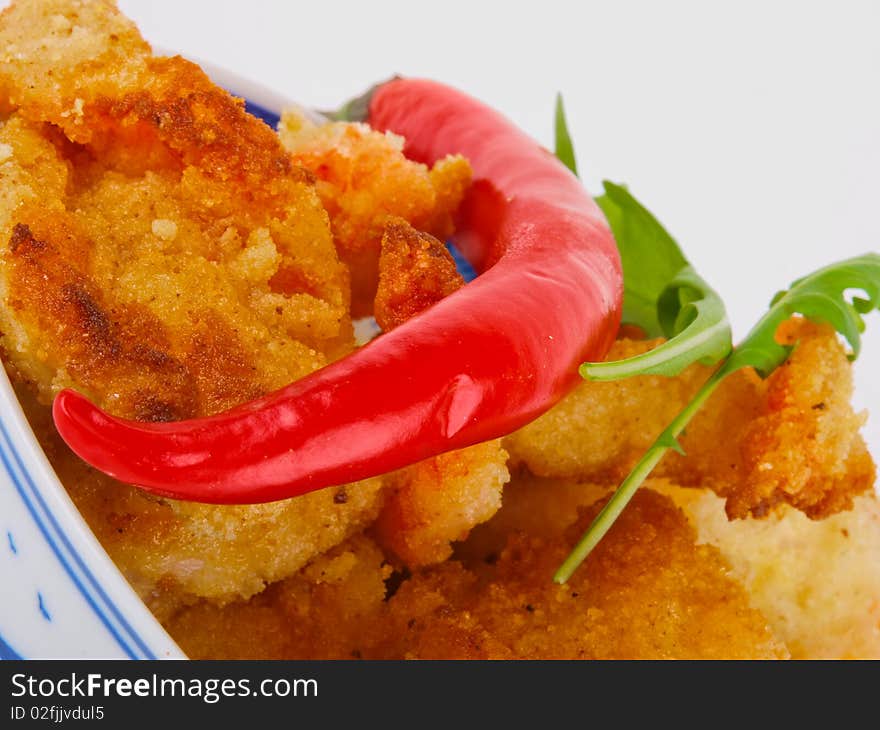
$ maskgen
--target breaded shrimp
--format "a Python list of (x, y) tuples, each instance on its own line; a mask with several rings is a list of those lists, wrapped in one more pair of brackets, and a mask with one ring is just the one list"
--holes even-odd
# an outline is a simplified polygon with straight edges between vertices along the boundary
[(299, 113), (291, 110), (282, 116), (279, 132), (282, 142), (292, 153), (295, 161), (312, 172), (317, 179), (317, 191), (330, 216), (335, 241), (342, 260), (348, 264), (352, 274), (352, 316), (359, 317), (370, 314), (377, 287), (378, 262), (387, 219), (391, 216), (404, 219), (417, 229), (444, 241), (453, 231), (452, 217), (462, 200), (471, 180), (471, 170), (468, 162), (460, 156), (451, 156), (438, 161), (432, 168), (409, 160), (403, 155), (404, 140), (399, 136), (372, 131), (366, 125), (339, 122), (318, 126)]
[[(698, 543), (716, 546), (730, 569), (730, 575), (746, 589), (751, 605), (761, 611), (776, 636), (783, 641), (794, 658), (880, 658), (880, 516), (880, 503), (873, 493), (855, 498), (853, 508), (820, 520), (811, 520), (791, 506), (782, 506), (764, 519), (727, 520), (723, 500), (709, 490), (673, 486), (663, 479), (651, 479), (646, 486), (673, 499), (695, 530)], [(485, 560), (501, 553), (511, 533), (519, 532), (550, 541), (576, 522), (580, 509), (606, 496), (612, 486), (533, 477), (525, 474), (516, 476), (505, 492), (503, 508), (491, 521), (475, 529), (470, 538), (457, 549), (456, 556), (471, 569), (481, 574)]]
[(212, 84), (197, 66), (180, 58), (158, 58), (111, 2), (20, 0), (0, 15), (0, 90), (4, 120), (0, 133), (0, 342), (5, 366), (22, 389), (34, 393), (44, 406), (31, 405), (38, 432), (67, 488), (118, 566), (160, 615), (201, 596), (222, 602), (254, 594), (373, 521), (381, 502), (381, 479), (268, 505), (219, 507), (155, 499), (87, 469), (57, 442), (45, 406), (60, 388), (73, 386), (116, 414), (155, 422), (205, 415), (234, 406), (305, 375), (352, 348), (347, 270), (336, 254), (329, 219), (316, 192), (313, 175), (296, 164), (269, 127), (246, 113), (242, 103)]
[[(726, 380), (688, 427), (681, 441), (687, 455), (668, 454), (655, 473), (687, 486), (709, 486), (726, 499), (729, 516), (766, 515), (778, 504), (791, 504), (815, 519), (850, 507), (855, 496), (871, 491), (875, 477), (874, 465), (859, 432), (865, 416), (854, 412), (851, 405), (852, 375), (845, 351), (830, 327), (796, 319), (783, 324), (777, 336), (785, 343), (798, 344), (788, 362), (763, 382), (751, 370), (738, 372)], [(534, 474), (596, 482), (619, 482), (709, 375), (709, 369), (695, 364), (679, 377), (642, 376), (611, 383), (584, 383), (549, 412), (505, 440), (505, 445), (515, 461), (526, 464)], [(614, 344), (608, 359), (624, 358), (651, 348), (656, 342), (621, 340)]]
[[(773, 634), (762, 614), (750, 606), (744, 587), (728, 575), (729, 569), (716, 547), (695, 545), (696, 536), (684, 515), (668, 498), (645, 489), (579, 573), (564, 587), (550, 581), (552, 572), (599, 505), (592, 506), (573, 524), (547, 538), (519, 530), (505, 531), (499, 551), (474, 558), (475, 566), (454, 560), (413, 573), (388, 599), (380, 588), (389, 573), (379, 554), (360, 542), (346, 551), (345, 573), (326, 588), (328, 568), (342, 557), (335, 551), (252, 604), (239, 603), (223, 608), (203, 604), (182, 611), (168, 626), (194, 658), (228, 657), (244, 650), (246, 656), (340, 658), (498, 659), (503, 658), (780, 658), (788, 655), (784, 644)], [(352, 619), (360, 622), (358, 633), (327, 631), (328, 626), (346, 627)], [(263, 643), (244, 648), (247, 627)], [(492, 521), (474, 533), (495, 529)]]

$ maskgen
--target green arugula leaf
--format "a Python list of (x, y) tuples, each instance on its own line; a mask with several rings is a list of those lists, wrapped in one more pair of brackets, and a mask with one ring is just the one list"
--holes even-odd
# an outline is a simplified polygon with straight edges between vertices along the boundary
[(654, 350), (625, 360), (583, 364), (579, 371), (585, 379), (604, 381), (645, 374), (677, 375), (692, 363), (715, 364), (732, 350), (732, 334), (724, 305), (719, 295), (701, 278), (687, 261), (675, 241), (649, 211), (637, 201), (625, 187), (604, 181), (605, 195), (596, 199), (603, 210), (618, 244), (624, 270), (624, 292), (623, 321), (641, 327), (650, 337), (664, 335), (669, 340)]
[(578, 177), (578, 173), (573, 145), (568, 128), (564, 108), (562, 93), (557, 93), (555, 111), (555, 156)]
[[(860, 335), (864, 328), (862, 315), (880, 307), (880, 254), (871, 253), (830, 265), (794, 282), (789, 290), (776, 294), (769, 309), (741, 343), (710, 377), (693, 398), (662, 433), (615, 492), (555, 574), (554, 581), (564, 583), (605, 535), (638, 489), (669, 449), (680, 449), (677, 438), (723, 380), (732, 373), (744, 367), (753, 367), (764, 377), (768, 376), (788, 358), (792, 348), (786, 348), (776, 342), (775, 336), (779, 325), (793, 314), (801, 314), (814, 321), (831, 324), (850, 344), (854, 360), (860, 351)], [(846, 295), (854, 290), (862, 291), (866, 297)]]
[[(620, 361), (582, 364), (579, 374), (586, 379), (604, 381), (642, 374), (677, 375), (692, 363), (715, 364), (732, 350), (731, 330), (722, 300), (689, 264), (675, 241), (651, 213), (634, 198), (625, 187), (604, 180), (605, 194), (595, 199), (607, 218), (620, 252), (624, 276), (623, 322), (641, 327), (649, 337), (665, 336), (669, 341), (647, 353)], [(574, 174), (578, 175), (573, 145), (568, 129), (561, 94), (557, 94), (555, 116), (555, 154)]]
[(638, 325), (650, 338), (664, 335), (657, 313), (657, 301), (667, 286), (688, 263), (677, 244), (655, 217), (634, 198), (624, 186), (603, 180), (605, 194), (596, 198), (612, 230), (620, 252), (624, 275), (623, 323)]
[[(860, 352), (861, 334), (865, 327), (862, 315), (880, 307), (880, 254), (870, 253), (828, 266), (794, 282), (788, 290), (780, 292), (774, 297), (769, 310), (753, 328), (723, 366), (729, 372), (748, 366), (753, 367), (762, 377), (766, 377), (787, 359), (791, 349), (778, 344), (774, 338), (779, 324), (797, 312), (816, 322), (828, 323), (847, 340), (852, 350), (851, 359), (855, 359)], [(861, 290), (867, 298), (852, 295), (850, 300), (845, 295), (851, 290)]]
[(657, 312), (663, 332), (669, 339), (658, 348), (623, 360), (581, 364), (580, 375), (587, 380), (608, 381), (639, 375), (653, 375), (676, 376), (694, 362), (710, 365), (718, 362), (731, 352), (733, 335), (721, 297), (700, 278), (689, 264), (671, 280), (658, 299)]

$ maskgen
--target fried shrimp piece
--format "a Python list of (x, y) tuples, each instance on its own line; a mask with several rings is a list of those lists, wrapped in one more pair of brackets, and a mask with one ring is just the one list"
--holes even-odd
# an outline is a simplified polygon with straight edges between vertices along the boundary
[[(681, 441), (687, 456), (669, 453), (655, 472), (687, 486), (708, 486), (726, 498), (730, 517), (763, 516), (779, 503), (791, 504), (815, 519), (850, 507), (854, 496), (870, 491), (876, 477), (873, 462), (858, 431), (865, 417), (854, 412), (850, 403), (852, 391), (851, 368), (843, 348), (831, 328), (796, 318), (780, 327), (779, 340), (797, 346), (786, 364), (762, 382), (752, 370), (738, 372), (726, 380), (688, 427)], [(709, 369), (694, 365), (677, 378), (641, 376), (614, 383), (584, 383), (549, 412), (504, 441), (514, 461), (525, 463), (534, 474), (599, 482), (619, 482), (658, 435), (688, 401), (709, 374)], [(645, 351), (657, 343), (621, 340), (613, 346), (608, 359), (627, 357)]]
[(318, 126), (297, 111), (291, 110), (283, 114), (279, 128), (280, 137), (296, 162), (316, 175), (318, 193), (330, 216), (336, 245), (342, 259), (350, 268), (352, 279), (352, 315), (357, 318), (371, 313), (377, 286), (378, 263), (387, 216), (403, 218), (415, 228), (443, 240), (453, 232), (452, 216), (460, 204), (471, 180), (470, 166), (463, 157), (451, 156), (438, 161), (432, 168), (406, 159), (403, 153), (404, 140), (399, 136), (372, 131), (364, 124), (338, 122)]
[(219, 506), (159, 499), (133, 487), (115, 481), (88, 466), (69, 450), (54, 430), (48, 410), (38, 402), (30, 391), (21, 386), (16, 389), (28, 419), (62, 484), (111, 558), (156, 616), (163, 622), (181, 607), (203, 598), (220, 605), (256, 595), (269, 585), (297, 572), (304, 564), (338, 544), (375, 519), (382, 502), (383, 481), (379, 478), (319, 491), (293, 499), (259, 505)]
[(852, 509), (820, 520), (810, 520), (803, 513), (784, 505), (765, 520), (727, 520), (721, 500), (709, 491), (668, 488), (663, 490), (680, 504), (697, 530), (700, 541), (717, 546), (731, 566), (733, 573), (748, 590), (753, 605), (763, 612), (779, 637), (785, 641), (794, 658), (880, 658), (880, 503), (872, 493), (856, 498)]
[(761, 516), (779, 504), (790, 504), (814, 519), (852, 508), (854, 496), (869, 492), (876, 481), (874, 463), (859, 432), (867, 414), (854, 412), (851, 403), (853, 388), (851, 366), (844, 349), (831, 328), (802, 320), (787, 322), (779, 332), (781, 342), (796, 347), (790, 360), (769, 378), (762, 394), (762, 410), (757, 419), (746, 424), (742, 432), (740, 448), (746, 478), (739, 484), (733, 483), (718, 490), (727, 500), (727, 513), (735, 518), (750, 514)]
[[(0, 136), (12, 151), (2, 169), (7, 190), (0, 215), (1, 277), (4, 281), (3, 344), (14, 367), (38, 385), (45, 401), (64, 385), (75, 385), (114, 413), (131, 417), (180, 418), (214, 412), (301, 377), (337, 355), (343, 338), (351, 348), (346, 270), (335, 254), (329, 224), (309, 174), (294, 164), (270, 129), (245, 113), (243, 105), (212, 84), (198, 67), (182, 59), (154, 59), (132, 25), (107, 3), (19, 2), (3, 12), (0, 39), (18, 50), (0, 62), (0, 83), (14, 109)], [(142, 379), (113, 374), (116, 367), (150, 371), (158, 387), (147, 393)], [(43, 185), (47, 168), (51, 186)]]
[[(352, 348), (347, 269), (336, 254), (328, 217), (316, 192), (312, 175), (295, 164), (270, 128), (244, 112), (243, 104), (212, 84), (198, 67), (180, 58), (155, 58), (134, 27), (109, 1), (20, 0), (0, 14), (0, 93), (4, 115), (0, 136), (0, 351), (13, 380), (37, 394), (44, 406), (62, 387), (75, 387), (117, 415), (155, 422), (212, 414), (294, 381)], [(56, 442), (47, 411), (33, 406), (43, 424), (36, 429), (73, 498), (122, 571), (160, 614), (201, 596), (222, 602), (253, 595), (373, 521), (381, 503), (380, 479), (267, 505), (228, 507), (160, 501), (90, 471)]]
[(165, 626), (190, 658), (273, 659), (299, 658), (304, 659), (359, 658), (365, 631), (377, 631), (381, 625), (385, 609), (386, 582), (391, 572), (379, 548), (366, 537), (357, 536), (316, 559), (297, 575), (271, 586), (263, 593), (246, 602), (240, 602), (221, 608), (204, 602), (179, 612)]
[[(485, 555), (483, 565), (476, 574), (455, 563), (447, 563), (405, 583), (388, 604), (393, 620), (397, 622), (385, 643), (376, 648), (378, 656), (421, 656), (422, 635), (430, 637), (437, 623), (446, 634), (449, 624), (460, 626), (463, 636), (475, 636), (474, 623), (515, 656), (525, 658), (689, 658), (786, 657), (785, 647), (771, 632), (764, 617), (750, 606), (747, 592), (728, 575), (729, 568), (716, 548), (695, 544), (695, 535), (681, 511), (666, 497), (643, 489), (579, 572), (565, 586), (552, 583), (552, 574), (603, 502), (586, 509), (568, 530), (549, 539), (516, 531), (509, 533), (502, 552)], [(458, 646), (452, 643), (447, 650), (454, 656)]]
[[(495, 519), (474, 531), (473, 540), (481, 533), (495, 533), (499, 551), (481, 555), (476, 545), (465, 544), (474, 555), (415, 572), (396, 587), (379, 552), (343, 548), (315, 561), (307, 569), (248, 604), (239, 603), (222, 608), (205, 604), (182, 610), (168, 625), (170, 631), (194, 657), (209, 658), (241, 655), (250, 657), (487, 659), (508, 658), (688, 658), (783, 657), (788, 654), (739, 584), (728, 576), (729, 568), (715, 547), (695, 544), (695, 534), (680, 510), (668, 498), (647, 490), (640, 493), (581, 571), (564, 587), (551, 582), (552, 573), (601, 501), (578, 516), (574, 505), (568, 529), (545, 513), (543, 536), (512, 528), (503, 508)], [(330, 588), (324, 574), (347, 550), (343, 579)], [(354, 613), (360, 630), (351, 633), (345, 625)], [(267, 637), (259, 648), (247, 644), (247, 637)], [(338, 625), (338, 637), (326, 629)], [(541, 521), (529, 517), (528, 528)]]
[(503, 487), (508, 480), (507, 455), (497, 439), (432, 458), (393, 474), (389, 479), (389, 492), (379, 517), (371, 529), (382, 546), (410, 568), (444, 561), (452, 554), (452, 543), (466, 538), (473, 527), (491, 518), (500, 507)]
[[(504, 439), (513, 463), (523, 463), (536, 475), (606, 482), (619, 481), (696, 391), (708, 375), (706, 370), (698, 366), (687, 369), (680, 377), (642, 376), (606, 383), (582, 383), (549, 412)], [(615, 342), (608, 354), (608, 360), (624, 359), (649, 350), (661, 342), (623, 339)]]
[[(880, 565), (876, 559), (880, 546), (880, 504), (872, 493), (855, 499), (853, 509), (815, 521), (790, 506), (782, 506), (765, 519), (727, 520), (723, 500), (709, 490), (673, 486), (661, 478), (646, 482), (651, 489), (673, 499), (696, 531), (698, 543), (715, 546), (729, 565), (732, 576), (745, 587), (751, 605), (763, 613), (776, 636), (783, 640), (794, 658), (880, 658)], [(456, 556), (470, 569), (481, 573), (485, 558), (499, 555), (511, 533), (520, 531), (549, 541), (577, 520), (579, 509), (609, 494), (609, 486), (543, 478), (520, 474), (505, 491), (503, 508), (491, 521), (476, 528), (467, 542), (457, 548)]]
[[(390, 475), (388, 496), (372, 531), (384, 549), (408, 566), (413, 567), (440, 562), (452, 554), (451, 542), (465, 539), (472, 527), (490, 518), (500, 508), (502, 487), (510, 479), (506, 466), (507, 454), (501, 447), (499, 439), (431, 458)], [(387, 332), (465, 285), (444, 245), (430, 234), (418, 232), (403, 219), (388, 221), (383, 235), (375, 313), (378, 324)]]

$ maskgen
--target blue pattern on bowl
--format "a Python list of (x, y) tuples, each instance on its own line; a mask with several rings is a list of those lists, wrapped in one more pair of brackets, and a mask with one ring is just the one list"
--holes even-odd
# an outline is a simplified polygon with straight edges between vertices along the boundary
[(5, 642), (2, 636), (0, 636), (0, 660), (15, 660), (23, 658)]
[[(25, 465), (26, 459), (19, 453), (4, 422), (0, 419), (0, 461), (5, 472), (54, 555), (89, 606), (113, 637), (126, 656), (133, 658), (155, 659), (156, 655), (140, 635), (130, 624), (114, 601), (109, 598), (101, 583), (72, 544)], [(49, 594), (41, 589), (36, 596), (35, 607), (45, 621), (52, 622), (44, 594)], [(11, 553), (16, 557), (20, 554), (10, 526), (7, 530), (7, 537)], [(0, 650), (18, 656), (5, 641)]]
[(245, 108), (250, 114), (262, 120), (273, 129), (276, 129), (280, 120), (281, 115), (245, 98)]

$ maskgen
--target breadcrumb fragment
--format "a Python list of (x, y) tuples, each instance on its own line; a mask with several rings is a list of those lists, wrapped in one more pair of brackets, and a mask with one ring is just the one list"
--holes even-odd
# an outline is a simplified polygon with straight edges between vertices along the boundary
[(374, 309), (374, 315), (379, 326), (385, 331), (390, 331), (460, 288), (465, 282), (457, 270), (454, 260), (441, 242), (429, 234), (418, 232), (403, 220), (392, 220), (386, 225), (382, 239), (379, 266), (379, 280)]
[(352, 279), (352, 316), (356, 318), (371, 314), (377, 287), (378, 267), (382, 239), (389, 216), (404, 219), (416, 228), (444, 241), (453, 231), (452, 217), (462, 200), (471, 180), (471, 170), (468, 162), (460, 156), (452, 156), (437, 162), (432, 169), (407, 159), (403, 154), (404, 139), (396, 135), (379, 133), (362, 124), (337, 122), (318, 126), (295, 110), (288, 110), (282, 117), (279, 129), (280, 138), (297, 163), (312, 172), (317, 179), (317, 191), (330, 216), (334, 239), (341, 258), (348, 265)]

